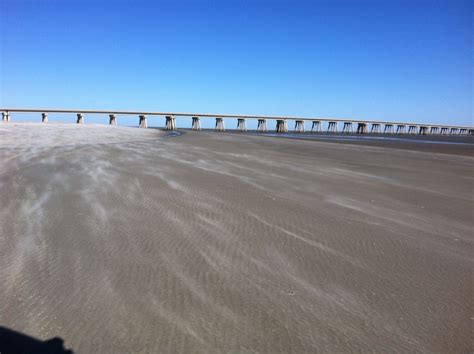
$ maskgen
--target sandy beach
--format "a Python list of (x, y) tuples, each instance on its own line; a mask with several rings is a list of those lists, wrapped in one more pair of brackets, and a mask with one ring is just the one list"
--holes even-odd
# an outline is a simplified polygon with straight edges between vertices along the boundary
[(473, 248), (474, 168), (473, 145), (428, 145), (391, 142), (367, 143), (286, 139), (248, 134), (187, 131), (178, 136), (168, 136), (161, 130), (93, 125), (9, 123), (0, 125), (0, 325), (43, 341), (58, 336), (74, 353), (227, 352), (272, 353), (341, 352), (422, 352), (467, 353), (472, 352), (473, 299), (472, 272), (474, 264)]

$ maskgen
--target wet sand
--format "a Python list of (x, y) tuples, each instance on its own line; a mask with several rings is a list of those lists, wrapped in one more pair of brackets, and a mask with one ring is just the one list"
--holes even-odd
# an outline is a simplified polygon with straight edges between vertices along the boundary
[(63, 339), (66, 347), (78, 353), (219, 352), (430, 352), (467, 353), (472, 351), (473, 298), (472, 273), (474, 262), (473, 252), (474, 160), (468, 146), (458, 146), (456, 151), (442, 145), (425, 152), (413, 147), (376, 145), (288, 139), (210, 132), (188, 132), (172, 138), (159, 130), (87, 125), (0, 124), (0, 325), (42, 340), (57, 336)]

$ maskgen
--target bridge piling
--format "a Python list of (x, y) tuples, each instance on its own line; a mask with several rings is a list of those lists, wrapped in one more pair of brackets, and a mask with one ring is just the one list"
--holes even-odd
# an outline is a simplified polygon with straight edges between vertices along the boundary
[(287, 133), (288, 131), (287, 121), (283, 119), (280, 119), (276, 120), (276, 132), (279, 133)]
[(78, 113), (77, 116), (77, 118), (76, 123), (79, 124), (83, 124), (84, 122), (84, 117), (82, 113)]
[(402, 124), (398, 124), (397, 127), (396, 134), (406, 134), (406, 126)]
[(409, 125), (408, 134), (416, 134), (417, 132), (417, 126), (415, 125)]
[(42, 122), (44, 123), (48, 123), (48, 113), (42, 113)]
[(247, 131), (246, 124), (246, 119), (242, 118), (238, 118), (237, 121), (237, 130), (241, 132), (245, 132)]
[(267, 120), (265, 119), (258, 119), (257, 132), (261, 132), (263, 133), (267, 132)]
[(426, 126), (419, 126), (419, 129), (418, 134), (421, 135), (427, 135), (428, 133), (428, 127)]
[(200, 131), (201, 129), (200, 117), (194, 116), (192, 118), (192, 130), (196, 131)]
[(10, 122), (10, 116), (9, 112), (2, 112), (2, 121), (5, 122)]
[(353, 133), (353, 131), (352, 122), (344, 122), (343, 128), (342, 132), (345, 133)]
[(312, 121), (312, 125), (311, 132), (314, 133), (322, 133), (322, 126), (321, 121), (317, 120), (313, 120), (315, 121)]
[(335, 121), (329, 121), (328, 123), (328, 127), (327, 132), (330, 133), (337, 133), (338, 131), (337, 122)]
[(165, 129), (168, 130), (176, 130), (176, 120), (175, 116), (171, 115), (167, 115), (169, 116), (166, 116), (166, 124)]
[(385, 124), (384, 130), (384, 134), (393, 134), (394, 132), (394, 128), (393, 124)]
[(224, 120), (222, 117), (218, 117), (216, 118), (215, 131), (223, 132), (225, 131), (225, 127)]
[(304, 121), (302, 120), (295, 120), (295, 125), (294, 132), (297, 133), (304, 133), (305, 131)]
[(454, 127), (450, 129), (450, 135), (457, 135), (459, 132), (458, 128), (454, 128)]
[(450, 130), (446, 127), (442, 127), (440, 133), (442, 135), (447, 135), (449, 131)]
[(109, 117), (109, 125), (117, 126), (115, 125), (117, 125), (117, 121), (116, 116), (115, 114), (110, 114)]
[(147, 128), (148, 124), (147, 126), (147, 119), (146, 115), (139, 115), (139, 128)]
[(357, 128), (356, 133), (359, 134), (367, 134), (368, 132), (368, 125), (365, 123), (357, 123)]
[(432, 126), (430, 129), (430, 134), (433, 135), (438, 135), (439, 133), (439, 129), (438, 127)]
[(138, 126), (141, 128), (148, 128), (148, 122), (146, 118), (146, 115), (142, 114), (138, 116)]
[(371, 130), (370, 132), (373, 134), (377, 134), (381, 133), (381, 124), (377, 123), (372, 123)]

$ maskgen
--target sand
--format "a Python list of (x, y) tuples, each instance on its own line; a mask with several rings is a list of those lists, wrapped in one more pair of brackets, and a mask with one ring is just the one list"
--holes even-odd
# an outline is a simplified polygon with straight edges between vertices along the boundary
[(233, 133), (189, 132), (170, 138), (161, 130), (91, 125), (31, 124), (0, 124), (0, 325), (38, 339), (62, 338), (65, 347), (77, 353), (222, 352), (432, 352), (463, 353), (472, 352), (473, 296), (473, 206), (474, 159), (471, 146), (458, 146), (458, 151), (441, 145), (428, 151), (417, 150), (416, 144), (398, 149), (397, 145), (345, 143), (275, 138)]

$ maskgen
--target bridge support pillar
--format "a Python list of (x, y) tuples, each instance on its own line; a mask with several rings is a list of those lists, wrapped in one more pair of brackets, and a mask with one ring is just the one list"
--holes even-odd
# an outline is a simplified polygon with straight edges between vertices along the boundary
[(109, 125), (113, 125), (115, 126), (117, 125), (117, 121), (116, 116), (115, 114), (110, 114), (109, 117)]
[(353, 129), (352, 122), (344, 122), (343, 128), (342, 132), (345, 133), (353, 133)]
[(450, 135), (457, 135), (459, 132), (458, 128), (451, 128), (450, 131)]
[(370, 132), (373, 134), (381, 133), (381, 125), (378, 123), (372, 123), (371, 130)]
[(216, 118), (215, 131), (225, 132), (225, 128), (224, 119), (222, 117), (218, 117)]
[(267, 132), (267, 123), (266, 119), (258, 119), (257, 132)]
[(448, 134), (448, 128), (446, 127), (442, 127), (440, 131), (441, 136), (442, 135), (444, 135)]
[(42, 122), (44, 123), (48, 123), (48, 113), (42, 113)]
[(84, 122), (84, 118), (83, 114), (79, 113), (77, 115), (77, 124), (83, 124)]
[(311, 132), (314, 133), (321, 133), (322, 131), (322, 126), (321, 121), (312, 121), (312, 125)]
[(287, 121), (284, 119), (280, 119), (276, 120), (276, 132), (279, 133), (287, 133), (288, 131)]
[(417, 132), (417, 126), (413, 125), (409, 125), (408, 134), (416, 134)]
[(357, 123), (357, 128), (356, 133), (359, 134), (364, 134), (368, 133), (368, 125), (365, 123)]
[(139, 128), (147, 128), (148, 124), (147, 126), (147, 119), (146, 115), (139, 115)]
[(246, 119), (242, 118), (238, 118), (237, 121), (237, 130), (241, 132), (245, 132), (247, 131), (246, 124)]
[(10, 116), (9, 112), (2, 112), (2, 121), (5, 122), (10, 122)]
[(295, 120), (295, 126), (294, 131), (297, 133), (303, 133), (305, 132), (304, 121), (302, 120)]
[(192, 119), (192, 130), (199, 131), (201, 130), (201, 127), (200, 118), (196, 116), (193, 116)]
[(398, 124), (397, 127), (396, 134), (406, 134), (406, 126), (402, 124)]
[(428, 133), (428, 127), (426, 126), (421, 126), (420, 125), (418, 134), (421, 135), (427, 135)]
[(468, 129), (464, 128), (462, 128), (459, 130), (459, 134), (463, 135), (467, 135), (468, 133)]
[(165, 129), (168, 130), (176, 130), (176, 118), (173, 116), (166, 116), (166, 124)]
[(439, 127), (431, 127), (430, 130), (430, 134), (435, 135), (439, 134)]
[(469, 129), (468, 132), (469, 135), (474, 135), (474, 129)]
[(384, 130), (384, 134), (393, 134), (394, 132), (394, 128), (393, 124), (385, 124)]
[(335, 121), (329, 121), (328, 123), (328, 127), (327, 132), (330, 133), (337, 133), (338, 131), (337, 122)]

